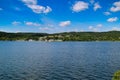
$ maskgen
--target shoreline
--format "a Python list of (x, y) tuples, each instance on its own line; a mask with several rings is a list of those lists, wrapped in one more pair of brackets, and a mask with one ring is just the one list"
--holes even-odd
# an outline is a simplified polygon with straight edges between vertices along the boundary
[(34, 41), (36, 40), (31, 41), (19, 40), (0, 40), (0, 42), (120, 42), (120, 41)]

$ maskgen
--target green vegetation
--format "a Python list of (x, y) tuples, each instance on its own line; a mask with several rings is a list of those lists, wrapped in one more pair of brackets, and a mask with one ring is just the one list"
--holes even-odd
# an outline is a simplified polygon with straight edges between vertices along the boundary
[(0, 32), (0, 40), (11, 40), (9, 41), (18, 40), (25, 40), (25, 41), (30, 39), (34, 40), (38, 40), (40, 36), (41, 37), (49, 35), (45, 33), (10, 33)]
[(108, 32), (73, 32), (57, 33), (53, 34), (41, 33), (12, 33), (0, 32), (0, 40), (12, 40), (10, 41), (18, 40), (22, 40), (26, 41), (28, 40), (43, 41), (120, 41), (120, 31), (110, 31)]

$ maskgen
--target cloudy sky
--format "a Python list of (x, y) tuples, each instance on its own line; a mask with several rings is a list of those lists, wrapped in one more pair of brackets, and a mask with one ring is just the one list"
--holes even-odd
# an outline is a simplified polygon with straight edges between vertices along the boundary
[(0, 31), (15, 32), (42, 32), (53, 33), (60, 32), (79, 31), (99, 31), (97, 32), (105, 31), (116, 30), (120, 30), (120, 0), (0, 0)]

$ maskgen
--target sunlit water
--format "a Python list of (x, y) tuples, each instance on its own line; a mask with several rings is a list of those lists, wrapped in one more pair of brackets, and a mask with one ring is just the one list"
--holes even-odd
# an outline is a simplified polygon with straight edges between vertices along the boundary
[(115, 71), (120, 70), (120, 42), (11, 42), (7, 41), (3, 42), (1, 40), (0, 45), (0, 80), (111, 80), (112, 77)]

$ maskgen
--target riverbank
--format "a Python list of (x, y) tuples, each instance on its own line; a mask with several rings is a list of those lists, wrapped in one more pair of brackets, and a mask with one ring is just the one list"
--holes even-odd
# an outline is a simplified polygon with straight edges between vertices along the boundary
[(14, 33), (0, 32), (0, 40), (3, 41), (44, 41), (49, 42), (60, 41), (58, 42), (65, 41), (120, 41), (120, 31), (111, 31), (107, 32), (72, 32), (56, 33), (52, 34), (44, 33)]

